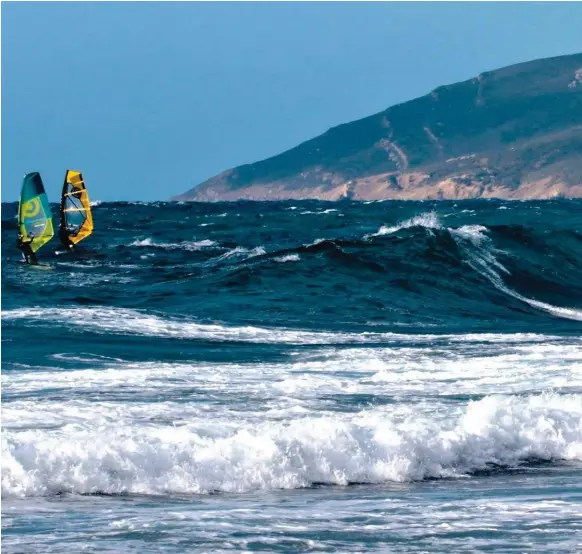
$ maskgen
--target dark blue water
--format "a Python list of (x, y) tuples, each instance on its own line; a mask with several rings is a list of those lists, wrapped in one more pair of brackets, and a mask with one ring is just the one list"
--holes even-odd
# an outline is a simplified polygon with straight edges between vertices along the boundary
[(151, 204), (103, 203), (93, 206), (96, 231), (75, 254), (55, 255), (56, 241), (39, 251), (44, 267), (29, 267), (17, 262), (15, 204), (2, 204), (2, 545), (6, 552), (204, 552), (225, 551), (548, 552), (573, 552), (581, 549), (582, 401), (582, 201), (555, 200), (543, 202), (466, 201), (450, 202)]

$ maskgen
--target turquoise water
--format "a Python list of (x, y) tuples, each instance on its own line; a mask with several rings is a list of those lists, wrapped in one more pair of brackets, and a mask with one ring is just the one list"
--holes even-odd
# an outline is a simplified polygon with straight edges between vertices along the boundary
[(15, 204), (2, 204), (2, 547), (5, 552), (363, 552), (574, 552), (582, 550), (582, 235), (581, 201), (543, 202), (464, 201), (460, 202), (149, 204), (101, 203), (93, 207), (97, 231), (76, 254), (58, 256), (48, 247), (40, 251), (44, 269), (17, 264)]

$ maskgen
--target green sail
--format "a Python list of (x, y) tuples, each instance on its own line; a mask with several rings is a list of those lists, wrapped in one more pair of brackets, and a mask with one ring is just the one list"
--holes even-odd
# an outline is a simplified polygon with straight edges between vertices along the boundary
[(52, 238), (54, 234), (54, 230), (51, 211), (48, 199), (39, 172), (35, 172), (25, 175), (23, 180), (19, 208), (18, 216), (20, 239), (26, 241), (32, 238), (31, 248), (33, 252), (36, 252)]

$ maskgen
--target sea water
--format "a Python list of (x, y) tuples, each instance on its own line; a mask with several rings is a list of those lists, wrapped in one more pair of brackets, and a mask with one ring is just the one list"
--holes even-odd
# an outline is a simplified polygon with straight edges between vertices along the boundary
[(55, 256), (56, 240), (39, 251), (43, 269), (18, 264), (16, 204), (2, 204), (2, 548), (5, 553), (136, 552), (581, 552), (582, 543), (582, 201), (509, 202), (496, 201), (331, 203), (308, 202), (196, 204), (180, 203), (99, 203), (93, 207), (96, 232), (73, 254)]

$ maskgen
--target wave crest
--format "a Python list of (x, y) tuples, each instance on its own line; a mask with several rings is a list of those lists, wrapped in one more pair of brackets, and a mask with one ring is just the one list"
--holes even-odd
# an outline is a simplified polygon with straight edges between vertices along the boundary
[(437, 478), (453, 478), (493, 468), (515, 467), (533, 460), (582, 460), (582, 395), (544, 394), (530, 397), (492, 396), (470, 403), (456, 420), (437, 421), (412, 415), (403, 420), (376, 412), (363, 412), (348, 421), (335, 418), (304, 418), (283, 424), (270, 422), (255, 428), (243, 426), (229, 430), (222, 429), (218, 422), (208, 430), (188, 426), (159, 428), (126, 428), (102, 422), (98, 431), (69, 426), (56, 431), (5, 432), (2, 441), (2, 496), (39, 496), (65, 492), (74, 493), (141, 494), (239, 492), (261, 489), (298, 488), (318, 483), (336, 484), (398, 482)]

